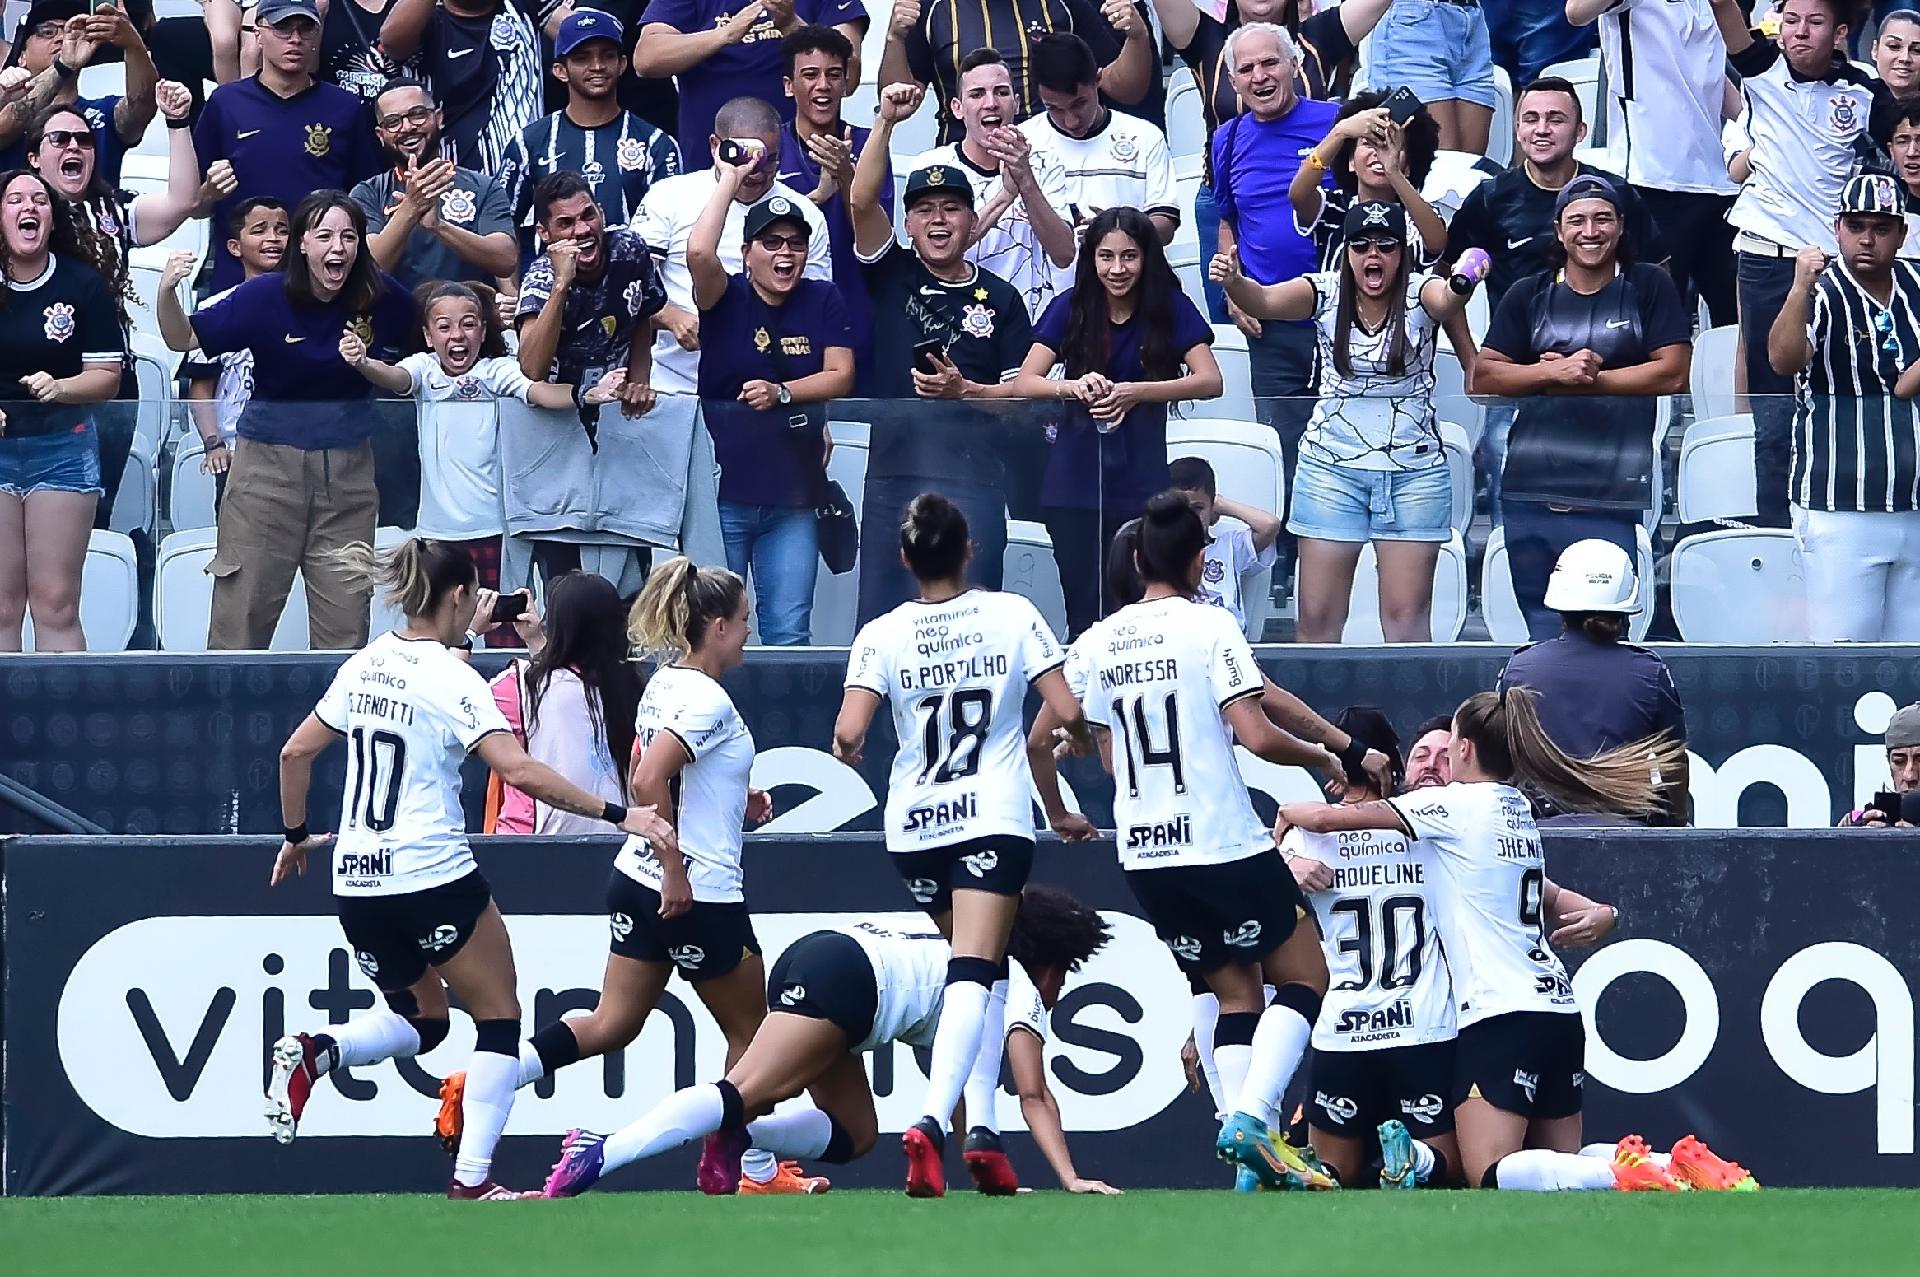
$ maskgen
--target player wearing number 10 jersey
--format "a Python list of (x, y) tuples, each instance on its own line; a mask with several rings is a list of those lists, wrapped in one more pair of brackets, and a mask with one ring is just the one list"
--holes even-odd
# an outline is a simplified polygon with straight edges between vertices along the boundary
[(407, 622), (347, 659), (322, 698), (281, 750), (281, 793), (285, 838), (269, 880), (274, 885), (305, 868), (305, 857), (333, 839), (309, 834), (305, 816), (313, 760), (338, 736), (349, 743), (348, 771), (332, 874), (340, 921), (363, 974), (380, 989), (386, 1005), (320, 1033), (283, 1036), (272, 1048), (265, 1112), (280, 1143), (292, 1142), (312, 1088), (327, 1071), (429, 1052), (447, 1036), (449, 987), (475, 1021), (476, 1040), (463, 1101), (463, 1123), (448, 1197), (487, 1200), (517, 1197), (489, 1179), (492, 1154), (510, 1111), (518, 1066), (519, 1013), (508, 933), (467, 843), (460, 771), (466, 756), (477, 753), (506, 783), (554, 807), (583, 816), (594, 815), (633, 834), (673, 841), (673, 829), (649, 807), (624, 808), (588, 794), (527, 754), (514, 737), (483, 679), (452, 648), (472, 626), (479, 595), (475, 565), (459, 546), (415, 539), (379, 557), (362, 545), (343, 554), (352, 570), (383, 581)]
[[(1306, 904), (1251, 804), (1234, 752), (1235, 739), (1270, 762), (1311, 766), (1338, 775), (1339, 763), (1324, 746), (1306, 744), (1274, 727), (1261, 710), (1262, 674), (1230, 613), (1196, 601), (1208, 538), (1198, 516), (1177, 493), (1162, 493), (1150, 502), (1141, 524), (1136, 555), (1145, 587), (1143, 597), (1090, 628), (1077, 645), (1086, 655), (1085, 709), (1099, 730), (1102, 759), (1115, 778), (1114, 815), (1121, 866), (1145, 914), (1185, 972), (1202, 976), (1221, 1002), (1213, 1052), (1231, 1108), (1215, 1145), (1222, 1156), (1249, 1168), (1272, 1187), (1306, 1186), (1317, 1177), (1268, 1132), (1274, 1106), (1301, 1060), (1326, 986), (1327, 969), (1312, 929), (1299, 927)], [(1264, 1011), (1263, 980), (1277, 987), (1275, 999)]]
[[(866, 624), (854, 639), (834, 742), (836, 758), (857, 762), (874, 712), (883, 700), (891, 703), (898, 745), (890, 776), (884, 823), (888, 849), (910, 892), (951, 943), (948, 984), (932, 1054), (924, 1116), (902, 1136), (908, 1163), (907, 1192), (915, 1197), (945, 1194), (941, 1155), (946, 1125), (970, 1073), (999, 1078), (1007, 991), (1006, 943), (1033, 858), (1034, 834), (1023, 720), (1025, 694), (1032, 685), (1084, 743), (1086, 725), (1061, 673), (1065, 654), (1036, 608), (1021, 596), (968, 587), (971, 541), (963, 513), (943, 496), (924, 492), (909, 505), (901, 532), (901, 555), (918, 582), (921, 596)], [(1005, 1194), (1018, 1186), (997, 1141), (984, 1126), (969, 1141), (966, 1163), (982, 1191)]]

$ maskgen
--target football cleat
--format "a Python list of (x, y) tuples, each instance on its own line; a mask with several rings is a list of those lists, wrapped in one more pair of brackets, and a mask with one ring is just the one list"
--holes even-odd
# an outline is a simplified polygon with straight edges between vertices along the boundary
[(903, 1133), (902, 1145), (907, 1161), (906, 1194), (912, 1198), (942, 1198), (946, 1191), (943, 1157), (943, 1138), (939, 1128), (924, 1118)]
[(1720, 1158), (1695, 1136), (1688, 1135), (1676, 1143), (1671, 1149), (1670, 1171), (1676, 1179), (1696, 1190), (1743, 1192), (1757, 1191), (1760, 1187), (1752, 1174), (1739, 1164)]
[(537, 1198), (543, 1195), (537, 1191), (522, 1192), (505, 1188), (489, 1178), (478, 1185), (463, 1185), (456, 1181), (450, 1181), (447, 1193), (448, 1200), (503, 1201), (517, 1201)]
[(987, 1195), (1014, 1195), (1018, 1190), (1018, 1179), (996, 1133), (982, 1127), (969, 1132), (962, 1157), (978, 1192)]
[(604, 1136), (575, 1128), (568, 1131), (563, 1140), (560, 1159), (556, 1162), (540, 1194), (549, 1199), (576, 1196), (591, 1187), (601, 1175), (604, 1164)]
[(1612, 1166), (1616, 1190), (1631, 1192), (1645, 1191), (1666, 1192), (1683, 1192), (1686, 1188), (1665, 1169), (1651, 1159), (1646, 1142), (1636, 1134), (1621, 1138), (1616, 1147), (1616, 1154)]
[(1289, 1190), (1324, 1190), (1338, 1188), (1337, 1182), (1314, 1158), (1311, 1162), (1298, 1150), (1277, 1137), (1259, 1120), (1247, 1114), (1235, 1112), (1225, 1121), (1216, 1142), (1216, 1152), (1223, 1159), (1251, 1169), (1263, 1188)]
[(739, 1182), (738, 1191), (739, 1195), (814, 1194), (825, 1193), (831, 1189), (831, 1181), (823, 1176), (807, 1175), (796, 1162), (784, 1161), (779, 1163), (776, 1177), (763, 1183), (743, 1175)]
[(716, 1131), (706, 1136), (696, 1174), (696, 1185), (703, 1194), (716, 1196), (732, 1195), (740, 1189), (742, 1178), (741, 1158), (751, 1146), (750, 1138), (743, 1126), (734, 1129)]
[(1262, 1191), (1262, 1185), (1258, 1176), (1250, 1167), (1236, 1164), (1233, 1192), (1250, 1194)]
[(273, 1137), (284, 1146), (296, 1138), (297, 1127), (315, 1084), (321, 1075), (314, 1065), (320, 1052), (311, 1036), (303, 1033), (280, 1037), (270, 1051), (271, 1071), (266, 1091), (264, 1112), (271, 1126)]
[(442, 1081), (439, 1092), (440, 1105), (434, 1124), (435, 1135), (445, 1152), (451, 1156), (457, 1153), (464, 1127), (463, 1104), (466, 1073), (462, 1070), (450, 1074)]
[(1412, 1138), (1401, 1121), (1390, 1120), (1379, 1125), (1378, 1132), (1382, 1153), (1382, 1166), (1379, 1183), (1382, 1189), (1396, 1190), (1417, 1189), (1420, 1185), (1415, 1172), (1415, 1163)]

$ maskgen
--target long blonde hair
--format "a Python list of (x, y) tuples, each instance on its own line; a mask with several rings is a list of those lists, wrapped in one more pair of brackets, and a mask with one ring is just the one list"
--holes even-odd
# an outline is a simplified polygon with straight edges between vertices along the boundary
[(1474, 744), (1481, 770), (1498, 780), (1512, 781), (1543, 796), (1561, 811), (1599, 813), (1646, 819), (1668, 810), (1667, 791), (1685, 775), (1686, 749), (1667, 732), (1609, 750), (1590, 759), (1575, 759), (1562, 751), (1550, 740), (1538, 717), (1535, 692), (1522, 686), (1499, 692), (1480, 692), (1464, 701), (1453, 718), (1456, 732)]
[(476, 565), (463, 549), (450, 543), (414, 537), (384, 551), (362, 542), (351, 543), (325, 556), (344, 573), (352, 589), (381, 588), (386, 598), (410, 618), (429, 617), (449, 591), (461, 586), (473, 588), (479, 583)]
[(673, 659), (695, 653), (711, 621), (733, 616), (746, 597), (745, 583), (734, 572), (721, 568), (697, 566), (684, 556), (676, 556), (653, 569), (628, 614), (628, 638), (645, 655)]

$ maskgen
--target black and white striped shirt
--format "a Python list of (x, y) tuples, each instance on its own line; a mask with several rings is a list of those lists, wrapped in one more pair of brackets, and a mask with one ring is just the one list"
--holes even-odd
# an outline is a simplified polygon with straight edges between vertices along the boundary
[(1827, 511), (1904, 512), (1920, 509), (1920, 417), (1914, 401), (1895, 397), (1892, 390), (1903, 369), (1920, 356), (1920, 263), (1901, 260), (1893, 264), (1890, 303), (1882, 307), (1839, 261), (1829, 266), (1815, 282), (1807, 328), (1813, 357), (1797, 381), (1790, 494), (1794, 504), (1806, 509)]
[(624, 110), (610, 123), (589, 128), (576, 123), (562, 110), (535, 121), (515, 139), (499, 170), (501, 187), (506, 191), (526, 252), (532, 252), (533, 190), (543, 178), (560, 171), (580, 173), (588, 182), (609, 226), (624, 226), (638, 216), (642, 200), (654, 184), (681, 171), (681, 151), (672, 137), (639, 117)]

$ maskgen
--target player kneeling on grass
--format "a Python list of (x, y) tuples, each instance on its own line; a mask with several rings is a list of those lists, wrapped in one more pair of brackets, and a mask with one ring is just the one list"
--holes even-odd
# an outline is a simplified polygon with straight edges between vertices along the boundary
[[(869, 1151), (878, 1137), (878, 1124), (863, 1054), (896, 1042), (930, 1047), (944, 1001), (949, 945), (936, 933), (908, 934), (861, 923), (844, 931), (818, 931), (794, 941), (777, 960), (768, 980), (768, 1014), (742, 1057), (720, 1082), (687, 1088), (671, 1096), (637, 1121), (607, 1137), (570, 1129), (544, 1192), (550, 1198), (582, 1193), (610, 1171), (714, 1134), (732, 1154), (720, 1163), (735, 1167), (749, 1145), (783, 1156), (843, 1164)], [(1108, 940), (1108, 928), (1098, 915), (1059, 891), (1030, 886), (1020, 899), (1009, 942), (1009, 958), (1027, 970), (1044, 1006), (1050, 1011), (1069, 975)], [(1091, 1192), (1105, 1187), (1074, 1176), (1070, 1161), (1054, 1160), (1056, 1168)], [(774, 1107), (805, 1092), (813, 1104), (776, 1114)]]

